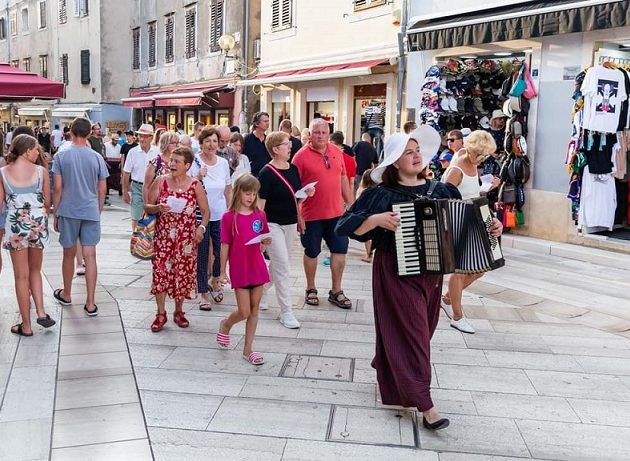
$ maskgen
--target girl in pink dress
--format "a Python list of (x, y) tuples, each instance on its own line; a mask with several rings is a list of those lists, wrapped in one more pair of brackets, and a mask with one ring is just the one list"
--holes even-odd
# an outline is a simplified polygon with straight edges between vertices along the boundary
[[(234, 182), (232, 199), (229, 208), (222, 217), (221, 226), (221, 269), (220, 280), (221, 284), (230, 283), (235, 292), (237, 307), (227, 318), (221, 321), (216, 341), (220, 347), (227, 348), (230, 343), (229, 331), (237, 323), (246, 319), (245, 340), (242, 357), (253, 365), (263, 365), (264, 359), (261, 354), (252, 350), (258, 319), (259, 305), (263, 292), (263, 285), (270, 281), (269, 273), (262, 254), (261, 244), (270, 244), (269, 230), (265, 214), (257, 208), (258, 191), (260, 187), (259, 181), (250, 174), (243, 174)], [(229, 261), (230, 275), (228, 279), (226, 267)]]

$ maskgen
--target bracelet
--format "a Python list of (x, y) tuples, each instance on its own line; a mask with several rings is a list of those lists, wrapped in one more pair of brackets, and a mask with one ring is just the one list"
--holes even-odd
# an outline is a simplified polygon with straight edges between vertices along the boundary
[(197, 227), (201, 227), (203, 229), (204, 233), (207, 231), (207, 227), (205, 225), (201, 224)]

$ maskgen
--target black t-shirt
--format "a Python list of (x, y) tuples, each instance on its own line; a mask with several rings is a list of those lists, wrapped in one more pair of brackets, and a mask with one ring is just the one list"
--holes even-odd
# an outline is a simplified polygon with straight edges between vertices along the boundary
[(298, 151), (303, 147), (301, 140), (295, 137), (291, 136), (290, 138), (291, 146), (290, 160), (291, 162), (295, 154)]
[(51, 139), (50, 134), (46, 133), (47, 134), (38, 134), (38, 142), (41, 146), (45, 152), (50, 152), (51, 144)]
[[(275, 223), (281, 225), (297, 224), (297, 211), (292, 193), (284, 182), (271, 170), (272, 166), (267, 166), (262, 168), (258, 176), (261, 186), (259, 192), (259, 197), (266, 200), (265, 207), (265, 211), (268, 222)], [(288, 170), (276, 170), (290, 183), (296, 192), (302, 187), (297, 167), (291, 163)]]
[(365, 141), (358, 141), (353, 147), (356, 162), (357, 166), (357, 175), (361, 176), (368, 169), (372, 168), (373, 164), (378, 164), (378, 156), (376, 151), (374, 147), (369, 143)]
[(265, 146), (264, 141), (261, 141), (254, 133), (249, 133), (245, 135), (243, 149), (242, 153), (247, 156), (250, 162), (252, 175), (257, 176), (264, 165), (265, 165), (272, 160)]
[(125, 155), (126, 156), (131, 149), (139, 145), (138, 144), (137, 142), (132, 143), (134, 144), (124, 143), (121, 147), (121, 155)]

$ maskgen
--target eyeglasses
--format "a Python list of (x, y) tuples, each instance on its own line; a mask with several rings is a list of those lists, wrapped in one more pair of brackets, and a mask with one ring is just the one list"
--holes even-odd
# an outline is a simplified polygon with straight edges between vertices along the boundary
[(176, 145), (180, 144), (180, 142), (170, 142), (169, 145)]
[(323, 155), (323, 160), (326, 168), (329, 169), (331, 168), (331, 165), (329, 161), (329, 157), (327, 155)]
[(454, 142), (462, 139), (460, 138), (449, 138), (448, 137), (447, 142)]

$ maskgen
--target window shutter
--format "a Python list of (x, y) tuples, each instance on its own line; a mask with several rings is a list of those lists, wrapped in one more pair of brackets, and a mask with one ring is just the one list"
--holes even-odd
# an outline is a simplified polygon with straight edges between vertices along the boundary
[(132, 53), (132, 68), (135, 70), (140, 69), (140, 28), (134, 28), (132, 31), (132, 44), (133, 48)]
[(165, 24), (165, 62), (169, 63), (173, 62), (174, 58), (174, 16), (175, 15), (171, 14), (166, 17)]
[(49, 77), (48, 76), (48, 69), (47, 71), (48, 65), (48, 56), (46, 55), (41, 55), (39, 56), (40, 70), (40, 75), (45, 78)]
[(74, 15), (75, 17), (79, 17), (80, 16), (81, 8), (81, 4), (82, 0), (74, 0)]
[(60, 58), (60, 73), (62, 78), (62, 82), (67, 85), (69, 83), (68, 62), (68, 56), (67, 54), (63, 54)]
[(46, 1), (40, 1), (39, 3), (40, 23), (39, 25), (42, 29), (47, 27), (47, 14)]
[(149, 55), (149, 61), (148, 63), (149, 67), (155, 67), (157, 63), (156, 60), (156, 38), (157, 22), (151, 22), (148, 26)]
[(87, 16), (89, 13), (89, 0), (81, 0), (81, 16)]
[(272, 0), (272, 15), (271, 28), (273, 29), (277, 29), (280, 25), (280, 0)]
[(186, 29), (185, 34), (185, 57), (188, 58), (196, 57), (196, 7), (192, 7), (186, 11), (185, 22)]
[(292, 26), (291, 25), (291, 12), (292, 0), (282, 0), (282, 12), (281, 27), (283, 28)]
[(59, 1), (58, 6), (58, 14), (59, 24), (63, 24), (67, 22), (67, 4), (66, 0), (57, 0)]
[(209, 43), (211, 51), (217, 51), (220, 49), (219, 44), (219, 39), (223, 33), (223, 26), (224, 4), (224, 0), (211, 0), (210, 7), (210, 30)]
[(5, 18), (0, 18), (0, 40), (6, 39), (6, 22)]
[(81, 76), (81, 83), (86, 85), (90, 83), (90, 50), (81, 50), (80, 54)]

